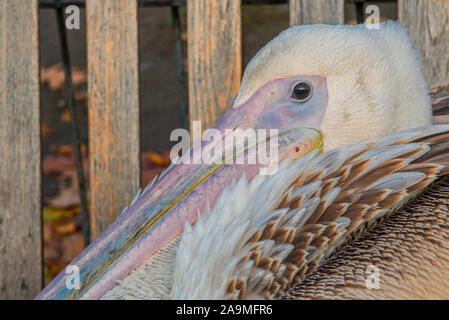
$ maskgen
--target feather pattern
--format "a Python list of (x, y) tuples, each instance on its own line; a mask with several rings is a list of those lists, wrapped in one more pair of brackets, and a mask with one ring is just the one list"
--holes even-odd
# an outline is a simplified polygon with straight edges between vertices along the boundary
[(447, 299), (449, 295), (448, 273), (449, 253), (449, 201), (447, 196), (449, 192), (449, 175), (445, 175), (435, 182), (423, 193), (395, 213), (368, 230), (358, 239), (350, 243), (312, 272), (301, 282), (284, 293), (281, 299)]
[[(281, 164), (278, 173), (267, 177), (259, 176), (249, 183), (244, 179), (222, 193), (213, 209), (201, 216), (193, 227), (187, 226), (182, 236), (175, 264), (173, 298), (219, 298), (278, 298), (292, 286), (296, 285), (347, 244), (360, 236), (368, 228), (385, 215), (395, 211), (420, 193), (440, 176), (447, 174), (449, 161), (447, 144), (449, 125), (423, 127), (401, 132), (367, 144), (339, 148), (319, 156), (315, 153), (310, 153), (293, 164), (286, 161)], [(260, 202), (260, 195), (268, 196)]]

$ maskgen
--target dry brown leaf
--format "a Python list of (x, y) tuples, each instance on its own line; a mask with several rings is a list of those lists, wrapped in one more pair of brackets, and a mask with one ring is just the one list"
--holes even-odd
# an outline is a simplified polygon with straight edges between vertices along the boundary
[(61, 117), (61, 121), (65, 123), (69, 123), (71, 119), (71, 117), (70, 113), (68, 109), (65, 109), (62, 114)]
[[(65, 84), (65, 74), (63, 69), (62, 64), (56, 64), (47, 68), (45, 67), (41, 67), (40, 74), (40, 82), (45, 85), (46, 84), (50, 89), (55, 90), (60, 90), (64, 88)], [(74, 86), (87, 82), (87, 77), (85, 69), (76, 68), (72, 68), (72, 82)]]
[(67, 223), (66, 223), (55, 227), (56, 231), (61, 235), (67, 235), (75, 233), (76, 229), (76, 226), (74, 222), (72, 221)]
[(47, 137), (52, 135), (54, 132), (54, 130), (49, 127), (44, 123), (41, 126), (41, 134), (43, 137)]

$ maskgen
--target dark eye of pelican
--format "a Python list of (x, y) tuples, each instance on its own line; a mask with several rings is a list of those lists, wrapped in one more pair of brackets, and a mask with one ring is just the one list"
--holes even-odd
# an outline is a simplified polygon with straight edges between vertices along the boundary
[(310, 83), (306, 81), (302, 81), (295, 84), (292, 89), (291, 98), (295, 100), (300, 102), (304, 102), (308, 100), (311, 97), (312, 93), (312, 87)]

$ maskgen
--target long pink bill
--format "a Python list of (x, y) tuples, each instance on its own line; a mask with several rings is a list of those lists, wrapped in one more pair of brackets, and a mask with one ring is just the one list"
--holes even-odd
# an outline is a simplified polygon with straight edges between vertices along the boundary
[[(183, 164), (175, 165), (162, 177), (158, 183), (145, 193), (103, 233), (76, 258), (71, 263), (79, 268), (80, 281), (81, 285), (79, 289), (73, 289), (65, 284), (72, 273), (67, 274), (63, 270), (35, 299), (96, 299), (100, 298), (115, 285), (117, 280), (123, 279), (134, 269), (149, 258), (172, 239), (181, 233), (185, 220), (194, 224), (198, 212), (202, 212), (207, 205), (213, 205), (217, 197), (225, 186), (229, 185), (244, 175), (249, 179), (253, 178), (263, 166), (259, 164), (236, 164), (239, 157), (243, 157), (243, 163), (258, 149), (255, 145), (250, 147), (240, 154), (235, 156), (235, 163), (219, 164)], [(320, 147), (321, 139), (321, 133), (314, 129), (294, 129), (278, 134), (278, 147), (279, 159), (289, 156), (299, 157), (312, 150)]]

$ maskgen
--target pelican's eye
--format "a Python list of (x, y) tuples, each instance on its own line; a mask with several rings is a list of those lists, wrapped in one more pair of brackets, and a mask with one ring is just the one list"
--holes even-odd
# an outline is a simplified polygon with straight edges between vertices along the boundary
[(291, 98), (296, 101), (300, 102), (304, 102), (308, 100), (312, 95), (312, 88), (311, 84), (307, 81), (303, 80), (294, 84), (291, 91)]

